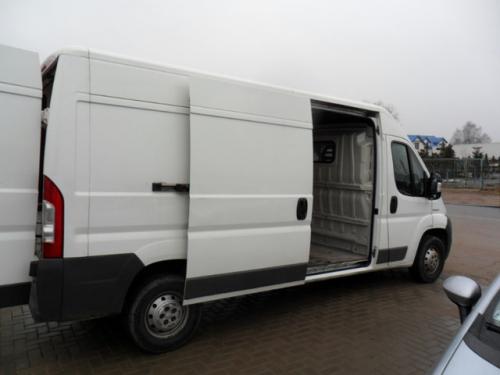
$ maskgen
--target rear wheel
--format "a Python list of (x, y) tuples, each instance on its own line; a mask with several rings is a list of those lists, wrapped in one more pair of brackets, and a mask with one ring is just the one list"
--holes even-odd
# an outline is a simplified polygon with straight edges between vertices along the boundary
[(430, 283), (435, 281), (440, 275), (444, 266), (445, 256), (444, 258), (445, 248), (443, 241), (439, 238), (431, 235), (426, 235), (421, 241), (414, 263), (410, 269), (411, 272), (417, 281), (425, 283)]
[(176, 275), (160, 276), (144, 283), (134, 295), (126, 315), (127, 326), (130, 334), (135, 343), (144, 351), (152, 353), (159, 353), (176, 349), (190, 340), (196, 330), (200, 317), (200, 309), (198, 305), (182, 306), (183, 299), (184, 279)]

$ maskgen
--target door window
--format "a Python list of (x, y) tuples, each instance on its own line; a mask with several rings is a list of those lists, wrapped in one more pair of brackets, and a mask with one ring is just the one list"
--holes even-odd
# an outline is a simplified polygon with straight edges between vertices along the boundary
[(410, 165), (412, 185), (412, 195), (419, 196), (425, 196), (425, 172), (419, 161), (416, 156), (415, 153), (408, 149), (407, 150), (410, 156)]
[(412, 196), (424, 196), (425, 192), (425, 172), (414, 153), (409, 149), (407, 145), (397, 142), (393, 142), (391, 146), (393, 162), (395, 180), (397, 188), (402, 194)]
[(392, 153), (394, 172), (395, 179), (398, 190), (403, 194), (408, 195), (412, 195), (411, 179), (409, 161), (406, 146), (400, 143), (392, 143)]

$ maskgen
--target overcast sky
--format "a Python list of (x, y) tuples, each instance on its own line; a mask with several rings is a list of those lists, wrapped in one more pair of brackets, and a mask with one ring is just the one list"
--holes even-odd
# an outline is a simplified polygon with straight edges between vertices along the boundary
[(148, 0), (126, 1), (0, 0), (0, 43), (38, 51), (42, 60), (57, 49), (70, 45), (78, 45), (173, 65), (182, 66), (350, 99), (387, 102), (395, 106), (407, 133), (442, 135), (449, 138), (455, 129), (469, 120), (477, 123), (496, 141), (500, 141), (500, 0), (435, 0), (401, 1), (397, 0), (291, 1), (254, 0), (244, 1), (188, 1)]

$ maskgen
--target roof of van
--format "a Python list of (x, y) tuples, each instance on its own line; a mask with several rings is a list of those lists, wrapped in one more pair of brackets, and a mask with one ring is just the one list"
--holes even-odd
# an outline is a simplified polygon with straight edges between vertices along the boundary
[(293, 89), (244, 79), (221, 75), (212, 74), (205, 72), (152, 62), (95, 50), (82, 47), (68, 47), (57, 51), (46, 59), (42, 65), (42, 70), (44, 70), (52, 64), (61, 55), (69, 55), (87, 57), (94, 59), (128, 65), (171, 73), (185, 75), (190, 75), (203, 76), (228, 80), (264, 87), (275, 90), (290, 92), (296, 94), (306, 96), (311, 99), (331, 103), (377, 112), (383, 112), (392, 117), (392, 115), (384, 108), (375, 104), (315, 94), (310, 92)]

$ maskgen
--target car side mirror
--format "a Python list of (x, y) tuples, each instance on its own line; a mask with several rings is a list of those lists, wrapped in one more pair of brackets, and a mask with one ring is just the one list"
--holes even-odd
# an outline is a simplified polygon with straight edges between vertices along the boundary
[(441, 197), (441, 193), (442, 181), (441, 177), (438, 173), (432, 172), (431, 172), (429, 177), (427, 180), (427, 197), (430, 199), (434, 199), (432, 200), (438, 199)]
[(459, 309), (461, 324), (469, 314), (474, 306), (481, 296), (481, 287), (473, 280), (463, 276), (452, 276), (445, 280), (443, 286), (444, 290), (450, 300), (458, 306)]

